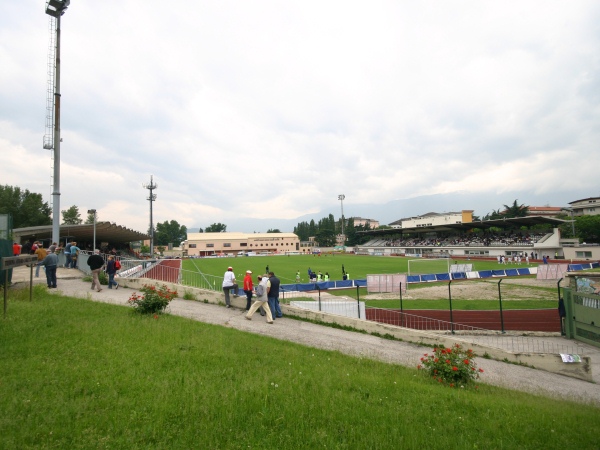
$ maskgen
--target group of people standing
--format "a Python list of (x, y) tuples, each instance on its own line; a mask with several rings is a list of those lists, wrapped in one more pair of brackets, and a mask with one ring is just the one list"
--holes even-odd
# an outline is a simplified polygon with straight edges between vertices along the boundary
[[(253, 314), (260, 309), (261, 315), (266, 315), (267, 323), (272, 324), (276, 318), (283, 317), (279, 301), (280, 279), (271, 271), (264, 275), (258, 275), (257, 280), (258, 284), (254, 287), (252, 276), (252, 271), (247, 269), (243, 282), (243, 290), (246, 295), (246, 319), (251, 320)], [(233, 296), (237, 298), (239, 288), (234, 275), (231, 265), (225, 273), (222, 285), (225, 297), (226, 308), (230, 308), (230, 291), (233, 291)], [(252, 301), (255, 295), (254, 304)]]

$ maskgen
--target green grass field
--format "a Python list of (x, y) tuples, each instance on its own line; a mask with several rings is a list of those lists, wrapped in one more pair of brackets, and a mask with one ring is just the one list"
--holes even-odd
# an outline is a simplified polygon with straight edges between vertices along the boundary
[[(285, 283), (295, 283), (296, 272), (300, 270), (301, 282), (308, 282), (307, 270), (309, 267), (315, 272), (329, 273), (331, 280), (342, 280), (342, 264), (352, 279), (364, 279), (369, 274), (383, 274), (408, 273), (408, 261), (415, 258), (403, 257), (383, 257), (341, 254), (319, 256), (305, 255), (275, 256), (264, 256), (220, 258), (211, 258), (189, 259), (183, 260), (183, 269), (193, 271), (201, 271), (206, 274), (222, 277), (228, 266), (232, 266), (237, 277), (241, 280), (247, 270), (252, 270), (254, 276), (264, 273), (267, 266)], [(447, 271), (446, 261), (428, 260), (429, 261), (418, 266), (425, 271), (422, 273), (433, 273), (439, 269), (443, 272)], [(473, 270), (497, 269), (499, 266), (496, 261), (472, 261), (458, 260), (458, 264), (473, 263)], [(519, 266), (502, 266), (503, 268), (510, 267), (528, 267), (524, 265)]]
[(448, 449), (590, 449), (597, 448), (598, 408), (482, 385), (476, 389), (451, 389), (440, 385), (413, 369), (307, 347), (259, 335), (167, 315), (157, 318), (134, 315), (129, 308), (46, 294), (36, 289), (35, 300), (29, 303), (27, 291), (18, 297), (12, 291), (8, 316), (0, 325), (0, 449), (187, 449), (191, 448), (228, 449), (397, 449), (443, 448)]

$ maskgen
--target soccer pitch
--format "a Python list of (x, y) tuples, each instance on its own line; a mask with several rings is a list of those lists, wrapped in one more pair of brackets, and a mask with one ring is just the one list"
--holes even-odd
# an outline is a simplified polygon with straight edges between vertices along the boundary
[[(237, 280), (241, 283), (247, 269), (253, 271), (253, 279), (256, 280), (256, 275), (265, 273), (268, 267), (273, 272), (286, 284), (296, 282), (296, 272), (300, 271), (300, 283), (308, 282), (307, 272), (309, 267), (314, 272), (329, 273), (330, 280), (342, 280), (342, 266), (352, 279), (365, 279), (368, 274), (385, 274), (408, 273), (408, 262), (415, 259), (408, 257), (390, 257), (344, 254), (322, 255), (323, 256), (303, 255), (277, 256), (273, 255), (265, 256), (210, 258), (184, 259), (182, 269), (222, 277), (228, 266), (232, 266)], [(424, 259), (421, 264), (416, 263), (414, 269), (428, 270), (420, 273), (448, 273), (448, 260)], [(497, 261), (476, 261), (477, 270), (481, 270), (497, 268)], [(458, 260), (458, 263), (466, 263), (466, 260)], [(413, 263), (411, 263), (411, 273), (413, 270)], [(454, 264), (453, 259), (449, 264)]]

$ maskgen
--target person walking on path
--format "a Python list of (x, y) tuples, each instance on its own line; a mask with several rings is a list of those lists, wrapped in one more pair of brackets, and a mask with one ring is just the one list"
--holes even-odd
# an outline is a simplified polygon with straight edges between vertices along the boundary
[(13, 247), (13, 256), (19, 256), (21, 253), (21, 245), (16, 242), (14, 242)]
[(65, 266), (63, 267), (70, 269), (71, 267), (71, 254), (70, 250), (72, 243), (73, 242), (67, 242), (64, 248), (64, 252), (66, 259)]
[(253, 290), (252, 271), (248, 270), (247, 269), (243, 282), (243, 289), (245, 293), (247, 298), (246, 310), (247, 312), (251, 309)]
[(112, 289), (113, 284), (117, 290), (119, 286), (118, 284), (114, 279), (117, 272), (117, 270), (114, 256), (110, 255), (108, 258), (106, 266), (106, 272), (108, 275), (109, 279), (108, 284), (108, 289)]
[(58, 257), (55, 252), (51, 250), (44, 259), (41, 263), (45, 268), (47, 283), (48, 288), (57, 288), (57, 279), (56, 274), (58, 262)]
[(71, 258), (70, 256), (71, 264), (71, 268), (76, 269), (77, 265), (78, 256), (80, 249), (76, 244), (77, 244), (75, 241), (71, 243), (70, 252)]
[(265, 307), (268, 302), (267, 291), (268, 277), (266, 274), (264, 277), (259, 275), (257, 278), (259, 283), (256, 288), (256, 299), (248, 312), (245, 316), (246, 320), (251, 320), (252, 316), (258, 308), (263, 307), (266, 313), (267, 319), (267, 323), (273, 324), (273, 318), (269, 307)]
[(40, 245), (36, 250), (35, 253), (36, 254), (38, 259), (38, 263), (36, 265), (36, 271), (35, 278), (39, 277), (40, 267), (42, 265), (42, 261), (45, 259), (48, 254), (47, 250), (43, 248), (44, 247)]
[(226, 308), (231, 308), (230, 299), (230, 291), (233, 290), (234, 292), (233, 296), (238, 298), (238, 284), (236, 283), (235, 274), (233, 273), (233, 269), (230, 265), (224, 275), (224, 279), (222, 285), (225, 297)]
[(97, 248), (95, 251), (94, 249), (94, 254), (89, 257), (87, 263), (91, 270), (92, 274), (92, 281), (91, 290), (96, 289), (99, 293), (102, 289), (99, 279), (99, 273), (104, 265), (104, 259), (100, 256), (100, 252)]
[(274, 320), (277, 318), (283, 317), (282, 312), (279, 305), (279, 296), (280, 280), (275, 276), (274, 272), (269, 272), (268, 276), (269, 280), (267, 292), (268, 299), (268, 303)]

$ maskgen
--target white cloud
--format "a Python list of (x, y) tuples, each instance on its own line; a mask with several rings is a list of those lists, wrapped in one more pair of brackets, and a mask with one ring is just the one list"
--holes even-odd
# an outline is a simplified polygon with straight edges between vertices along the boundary
[[(498, 193), (507, 204), (524, 191), (547, 193), (549, 198), (565, 191), (580, 192), (582, 198), (597, 193), (598, 142), (600, 68), (598, 23), (600, 6), (592, 1), (473, 2), (469, 1), (366, 2), (187, 2), (175, 0), (169, 3), (107, 0), (103, 2), (72, 3), (62, 20), (62, 90), (61, 210), (75, 203), (81, 209), (96, 208), (105, 219), (142, 231), (149, 225), (147, 193), (141, 186), (153, 174), (159, 185), (154, 210), (154, 221), (175, 220), (191, 228), (241, 218), (292, 218), (330, 208), (337, 217), (337, 195), (343, 192), (350, 211), (352, 203), (384, 203), (392, 199), (458, 191)], [(9, 5), (9, 13), (0, 18), (0, 57), (4, 63), (0, 76), (0, 150), (11, 165), (0, 165), (1, 181), (49, 195), (51, 174), (49, 153), (41, 148), (45, 110), (47, 30), (48, 19), (38, 1), (26, 0)]]

